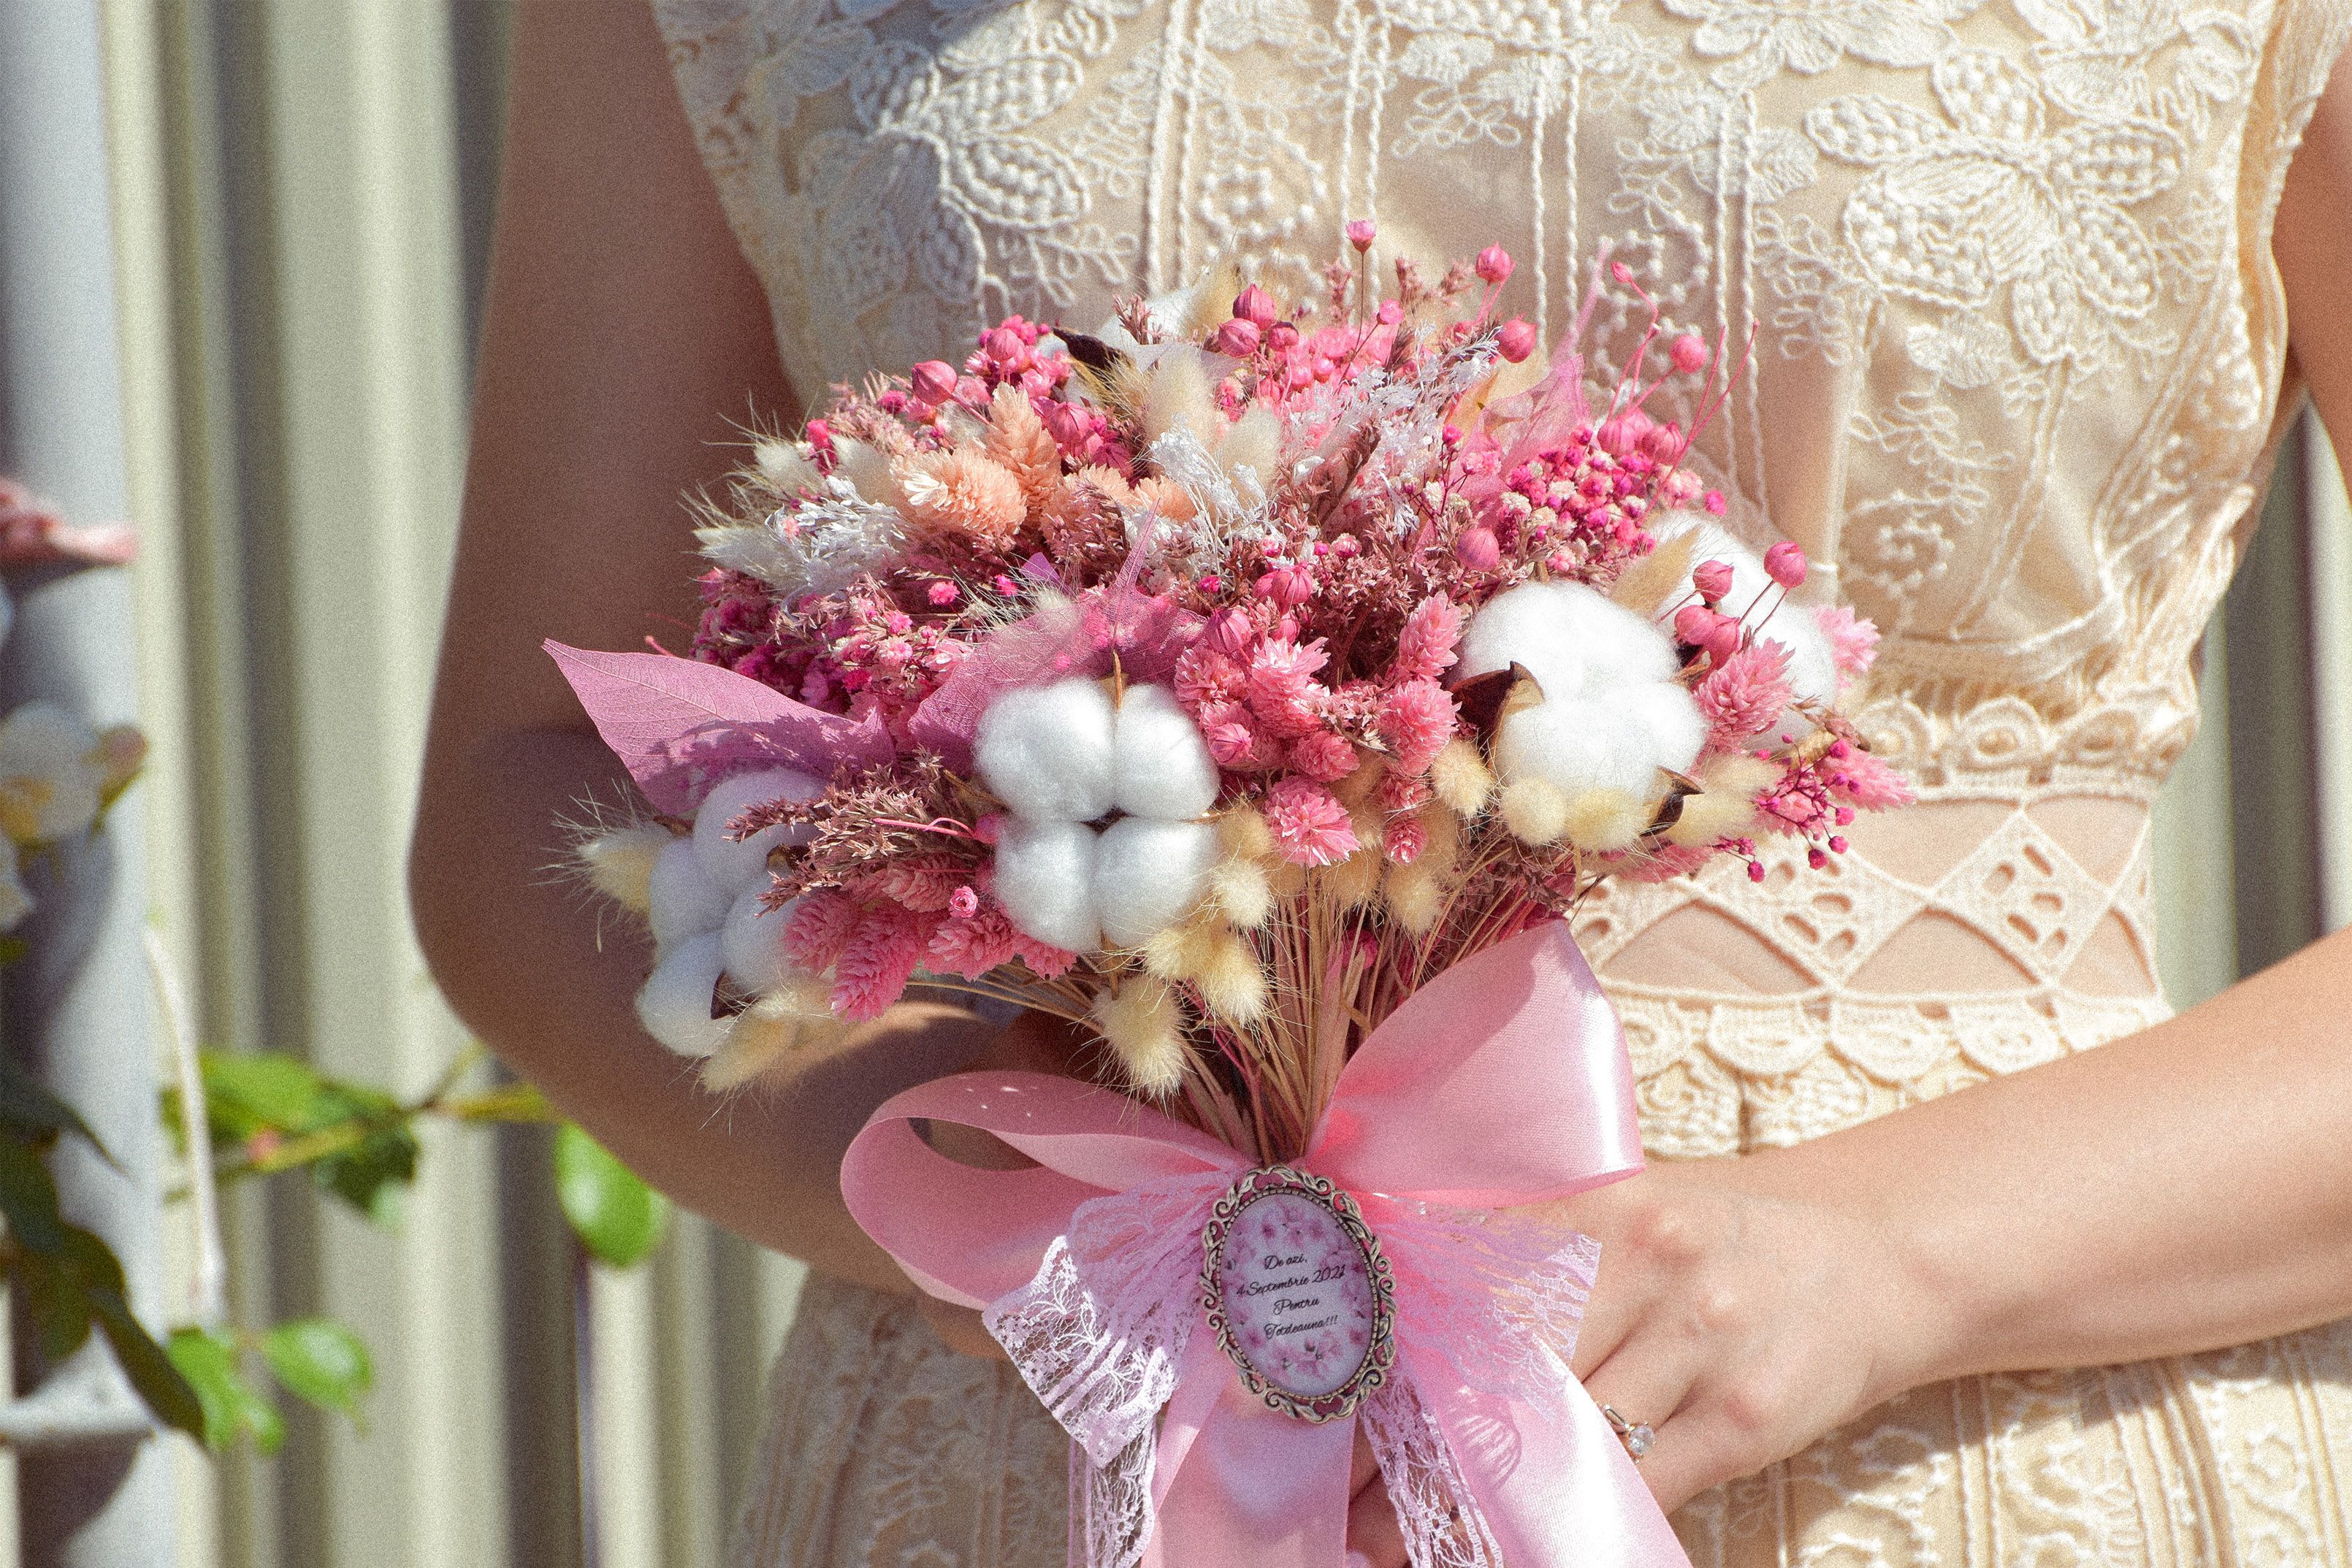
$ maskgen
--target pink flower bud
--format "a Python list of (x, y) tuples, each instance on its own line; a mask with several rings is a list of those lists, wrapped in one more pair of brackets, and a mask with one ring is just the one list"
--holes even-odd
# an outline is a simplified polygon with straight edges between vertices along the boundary
[(958, 377), (954, 369), (943, 361), (932, 360), (913, 366), (910, 378), (913, 395), (922, 402), (934, 405), (946, 402), (955, 395)]
[(1792, 541), (1782, 541), (1767, 549), (1764, 559), (1766, 570), (1784, 590), (1792, 590), (1803, 584), (1808, 573), (1808, 562), (1801, 549)]
[(1718, 517), (1726, 515), (1728, 507), (1724, 495), (1718, 490), (1710, 489), (1706, 492), (1703, 500), (1704, 508), (1711, 515)]
[(1670, 422), (1656, 425), (1644, 436), (1641, 448), (1642, 453), (1656, 465), (1668, 465), (1678, 461), (1686, 445), (1685, 438), (1678, 424)]
[(1475, 263), (1475, 274), (1483, 280), (1491, 285), (1499, 285), (1506, 281), (1514, 269), (1515, 264), (1509, 254), (1498, 246), (1489, 246), (1479, 253)]
[(1766, 880), (1766, 872), (1760, 862), (1750, 861), (1748, 865), (1748, 877), (1752, 883), (1760, 883)]
[(987, 345), (988, 351), (992, 358), (1009, 363), (1018, 362), (1024, 356), (1027, 347), (1019, 334), (1008, 327), (1000, 326), (990, 334)]
[(1284, 610), (1295, 608), (1312, 595), (1314, 584), (1311, 575), (1304, 567), (1276, 566), (1257, 580), (1254, 589), (1258, 596), (1271, 601)]
[(1655, 422), (1639, 408), (1630, 408), (1602, 423), (1597, 434), (1599, 443), (1602, 448), (1616, 456), (1622, 457), (1633, 451), (1655, 427)]
[(1236, 317), (1224, 323), (1211, 338), (1208, 346), (1213, 351), (1238, 358), (1248, 358), (1255, 353), (1261, 342), (1261, 330), (1255, 323), (1244, 318)]
[(1506, 361), (1516, 364), (1527, 361), (1536, 347), (1536, 334), (1533, 326), (1524, 319), (1515, 318), (1502, 327), (1497, 336), (1497, 350)]
[(1473, 570), (1481, 571), (1492, 570), (1499, 561), (1500, 552), (1498, 541), (1492, 530), (1483, 527), (1472, 527), (1460, 534), (1455, 546), (1455, 555), (1462, 565)]
[(1701, 605), (1684, 606), (1676, 614), (1674, 624), (1677, 640), (1704, 651), (1718, 664), (1727, 662), (1739, 648), (1741, 630), (1738, 621)]
[(1670, 348), (1671, 361), (1677, 371), (1685, 373), (1695, 373), (1706, 368), (1710, 357), (1708, 349), (1703, 340), (1693, 334), (1685, 333), (1676, 338)]
[(1702, 598), (1710, 603), (1719, 600), (1731, 590), (1733, 580), (1733, 570), (1729, 564), (1719, 559), (1709, 559), (1700, 563), (1693, 571), (1693, 581)]
[(1376, 224), (1370, 219), (1359, 219), (1348, 223), (1345, 227), (1345, 235), (1351, 246), (1360, 253), (1368, 250), (1374, 242), (1377, 235)]
[(1262, 331), (1270, 327), (1278, 319), (1278, 308), (1271, 296), (1258, 285), (1252, 284), (1243, 289), (1234, 303), (1232, 315), (1234, 319), (1246, 321)]

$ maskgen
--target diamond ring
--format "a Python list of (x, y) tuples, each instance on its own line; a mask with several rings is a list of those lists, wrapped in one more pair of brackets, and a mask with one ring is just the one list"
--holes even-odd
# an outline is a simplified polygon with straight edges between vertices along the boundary
[(1633, 1458), (1638, 1461), (1649, 1451), (1654, 1443), (1655, 1435), (1652, 1427), (1645, 1423), (1631, 1422), (1610, 1405), (1600, 1406), (1601, 1412)]

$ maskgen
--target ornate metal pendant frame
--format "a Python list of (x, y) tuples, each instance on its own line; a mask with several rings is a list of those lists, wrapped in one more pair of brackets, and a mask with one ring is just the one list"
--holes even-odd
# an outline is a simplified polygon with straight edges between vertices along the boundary
[[(1247, 1390), (1271, 1408), (1318, 1425), (1351, 1414), (1367, 1395), (1385, 1383), (1395, 1360), (1393, 1324), (1395, 1287), (1392, 1268), (1351, 1197), (1329, 1179), (1279, 1165), (1245, 1172), (1214, 1206), (1203, 1233), (1204, 1263), (1200, 1281), (1203, 1312), (1219, 1346), (1236, 1367)], [(1362, 1358), (1346, 1382), (1328, 1394), (1309, 1397), (1287, 1390), (1258, 1369), (1236, 1337), (1225, 1306), (1222, 1272), (1224, 1252), (1235, 1223), (1255, 1202), (1279, 1194), (1303, 1198), (1325, 1212), (1362, 1255), (1370, 1291), (1371, 1328)]]

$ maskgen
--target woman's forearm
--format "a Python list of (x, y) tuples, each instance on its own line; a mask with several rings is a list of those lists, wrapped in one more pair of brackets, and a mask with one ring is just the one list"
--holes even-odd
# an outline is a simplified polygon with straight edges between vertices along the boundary
[(985, 1045), (994, 1031), (950, 1008), (907, 1006), (755, 1089), (721, 1098), (700, 1088), (692, 1065), (658, 1045), (637, 1026), (631, 998), (648, 957), (644, 934), (562, 873), (565, 817), (578, 817), (583, 799), (619, 800), (626, 782), (594, 736), (559, 730), (491, 731), (462, 757), (436, 761), (429, 777), (410, 872), (418, 925), (434, 973), (459, 1015), (489, 1045), (640, 1174), (688, 1207), (756, 1241), (871, 1287), (906, 1291), (906, 1278), (848, 1218), (837, 1186), (840, 1155), (875, 1106), (900, 1089), (958, 1069)]
[(2109, 1045), (1908, 1109), (1797, 1148), (1752, 1156), (1740, 1184), (1774, 1197), (1856, 1204), (1885, 1235), (1908, 1279), (1916, 1333), (1891, 1380), (1905, 1385), (1971, 1373), (2114, 1363), (2236, 1344), (2352, 1314), (2352, 932), (2337, 934), (2171, 1021)]

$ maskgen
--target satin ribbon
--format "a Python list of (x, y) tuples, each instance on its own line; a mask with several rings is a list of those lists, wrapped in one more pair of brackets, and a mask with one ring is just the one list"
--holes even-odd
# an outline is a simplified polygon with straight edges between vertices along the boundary
[[(901, 1093), (878, 1110), (845, 1155), (842, 1187), (853, 1216), (929, 1294), (978, 1309), (1037, 1396), (1072, 1436), (1073, 1568), (1341, 1568), (1352, 1448), (1360, 1422), (1380, 1462), (1417, 1568), (1688, 1568), (1687, 1561), (1622, 1445), (1567, 1365), (1599, 1248), (1556, 1217), (1523, 1209), (1634, 1174), (1642, 1166), (1629, 1064), (1614, 1015), (1563, 925), (1554, 921), (1454, 967), (1408, 998), (1355, 1052), (1296, 1168), (1329, 1177), (1354, 1197), (1396, 1273), (1395, 1369), (1349, 1416), (1318, 1425), (1271, 1409), (1251, 1396), (1203, 1323), (1199, 1282), (1209, 1210), (1251, 1163), (1231, 1147), (1128, 1097), (1062, 1078), (1019, 1072), (952, 1076)], [(1038, 1164), (1015, 1171), (976, 1170), (935, 1153), (912, 1124), (954, 1122), (991, 1133)]]

